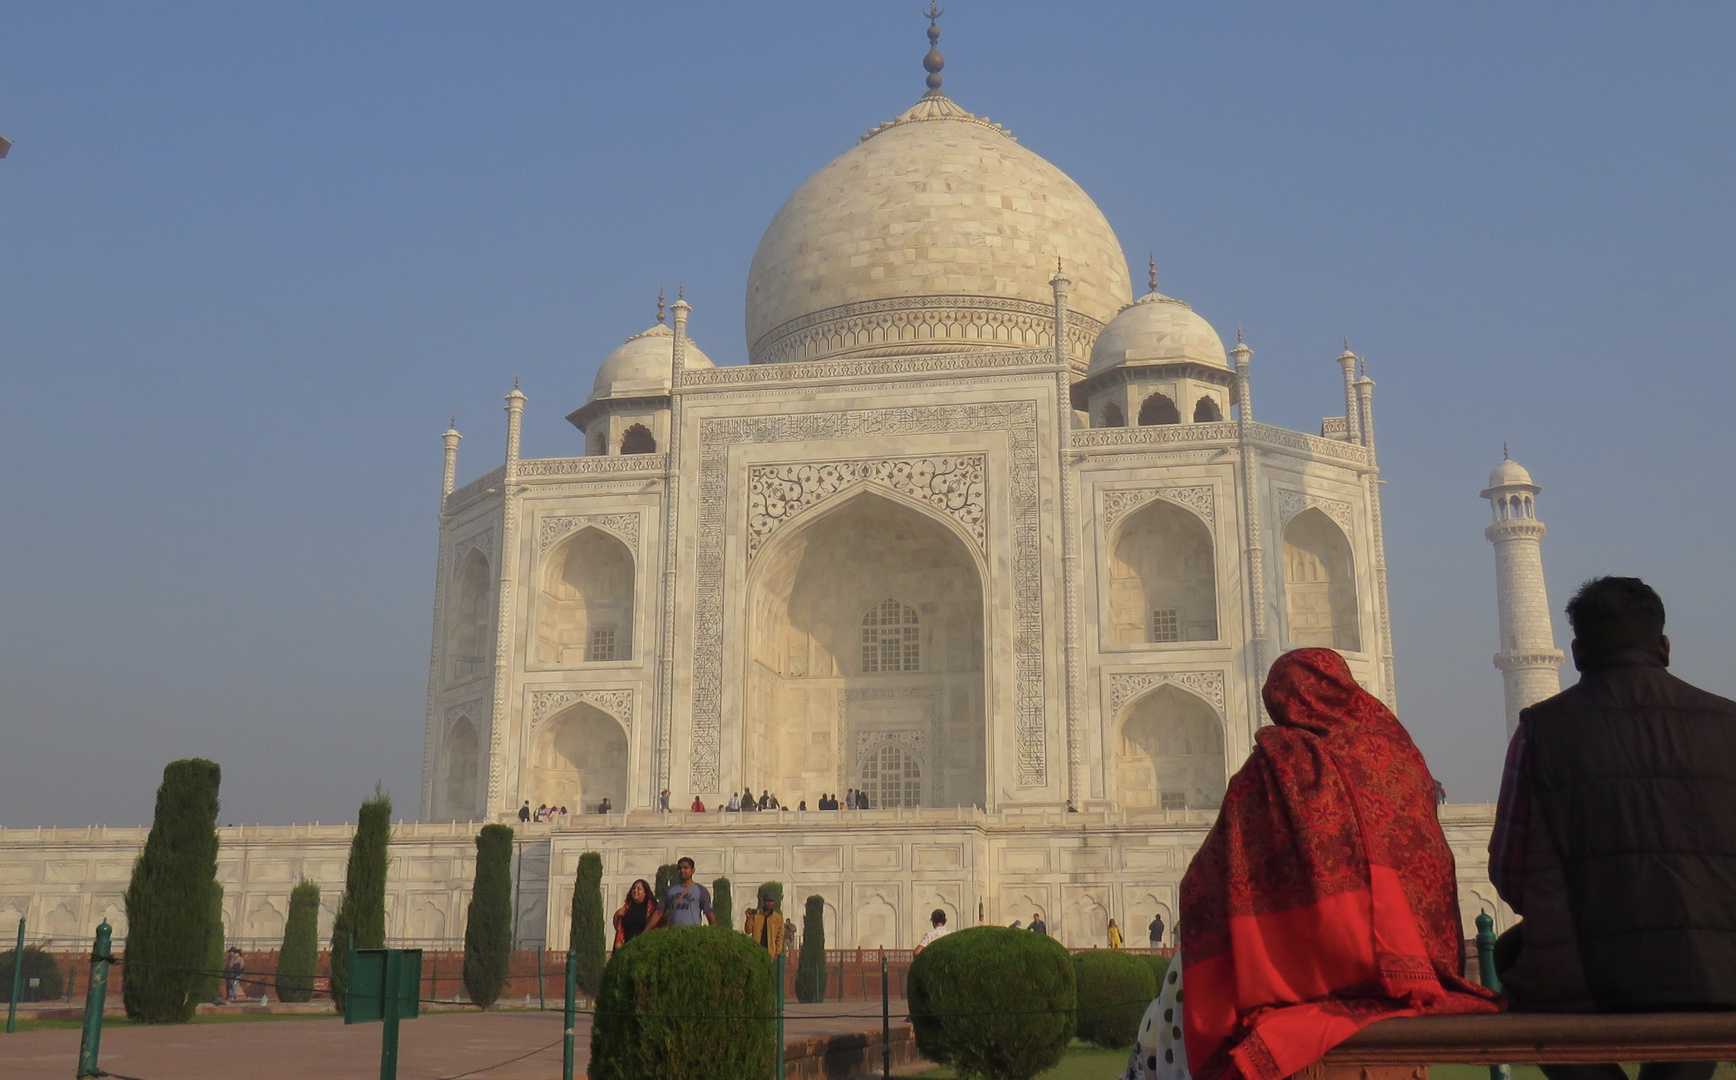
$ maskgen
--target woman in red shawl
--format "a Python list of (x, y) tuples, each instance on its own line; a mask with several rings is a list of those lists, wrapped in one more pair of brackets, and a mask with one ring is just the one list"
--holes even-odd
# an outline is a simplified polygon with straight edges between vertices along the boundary
[(1394, 714), (1357, 684), (1343, 658), (1328, 648), (1287, 652), (1272, 667), (1262, 696), (1275, 725), (1258, 731), (1255, 749), (1230, 782), (1218, 819), (1183, 878), (1179, 929), (1185, 999), (1183, 1022), (1187, 1066), (1196, 1080), (1282, 1080), (1321, 1058), (1326, 1051), (1367, 1025), (1392, 1016), (1499, 1011), (1495, 996), (1461, 977), (1463, 954), (1454, 862), (1437, 820), (1434, 782), (1423, 758)]

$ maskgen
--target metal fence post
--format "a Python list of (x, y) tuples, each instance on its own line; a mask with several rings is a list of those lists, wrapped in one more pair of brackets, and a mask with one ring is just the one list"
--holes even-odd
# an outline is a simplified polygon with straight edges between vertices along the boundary
[(776, 963), (777, 999), (776, 1026), (776, 1080), (785, 1080), (785, 988), (786, 954), (780, 950)]
[(563, 1080), (574, 1080), (575, 1068), (575, 1025), (577, 960), (576, 951), (568, 949), (565, 966), (565, 1010), (563, 1032)]
[(880, 960), (882, 991), (882, 1034), (883, 1078), (890, 1078), (891, 1059), (889, 991), (888, 966), (884, 948), (880, 953)]
[(81, 1079), (101, 1075), (98, 1061), (103, 1015), (106, 1000), (109, 966), (112, 961), (110, 946), (112, 930), (106, 919), (98, 927), (91, 959), (91, 974), (88, 982), (85, 1015), (81, 1039), (77, 1077)]
[[(1496, 937), (1493, 931), (1493, 918), (1485, 911), (1479, 914), (1475, 921), (1477, 929), (1476, 939), (1478, 958), (1479, 977), (1483, 986), (1497, 993), (1501, 992), (1501, 983), (1494, 963), (1494, 949)], [(1508, 1064), (1489, 1066), (1491, 1080), (1511, 1080), (1511, 1070)]]
[(539, 1010), (546, 1010), (546, 1002), (543, 947), (539, 944), (537, 952), (537, 969), (538, 1003)]
[[(396, 1080), (399, 1044), (399, 996), (401, 950), (387, 949), (385, 956), (381, 1004), (383, 1021), (380, 1075), (381, 1080)], [(352, 944), (351, 959), (353, 964), (355, 955)]]
[(25, 935), (25, 919), (21, 916), (18, 923), (16, 949), (14, 955), (14, 968), (9, 1003), (6, 1027), (6, 1033), (14, 1033), (16, 1029), (16, 1013), (18, 1001), (22, 992), (23, 955)]

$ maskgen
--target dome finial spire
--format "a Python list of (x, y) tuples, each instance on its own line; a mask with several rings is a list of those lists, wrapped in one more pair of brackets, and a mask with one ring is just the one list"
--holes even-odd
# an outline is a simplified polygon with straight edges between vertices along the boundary
[(1155, 260), (1155, 255), (1154, 250), (1149, 253), (1148, 272), (1148, 291), (1155, 294), (1158, 290), (1158, 278)]
[(938, 48), (938, 41), (941, 34), (936, 21), (945, 13), (935, 0), (930, 0), (928, 10), (923, 14), (931, 21), (927, 31), (930, 47), (923, 60), (923, 67), (927, 72), (925, 97), (943, 97), (941, 72), (944, 66), (945, 60)]
[(659, 325), (664, 324), (666, 317), (664, 288), (660, 286), (657, 304), (657, 311), (656, 320)]
[(1509, 450), (1508, 442), (1504, 440), (1503, 445), (1503, 461), (1511, 460)]

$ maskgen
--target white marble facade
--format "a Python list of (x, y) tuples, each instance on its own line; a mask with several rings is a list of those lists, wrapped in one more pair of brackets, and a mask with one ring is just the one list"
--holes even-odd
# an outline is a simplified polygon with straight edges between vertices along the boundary
[[(826, 897), (836, 944), (909, 947), (935, 906), (967, 922), (1044, 918), (1071, 945), (1098, 943), (1111, 916), (1136, 940), (1154, 912), (1173, 925), (1178, 880), (1263, 718), (1257, 690), (1271, 661), (1293, 646), (1332, 645), (1372, 693), (1396, 703), (1370, 381), (1350, 353), (1319, 365), (1345, 409), (1312, 435), (1254, 421), (1251, 348), (1226, 346), (1206, 319), (1155, 286), (1135, 300), (1123, 251), (1102, 211), (1060, 170), (934, 89), (808, 179), (772, 220), (753, 259), (747, 298), (748, 366), (715, 367), (688, 335), (735, 320), (720, 303), (716, 323), (681, 300), (603, 360), (590, 398), (571, 413), (575, 457), (528, 461), (517, 455), (527, 396), (511, 392), (504, 464), (458, 488), (456, 431), (448, 431), (420, 813), (425, 825), (404, 827), (394, 845), (392, 934), (413, 940), (460, 935), (474, 822), (513, 821), (521, 803), (567, 805), (566, 824), (520, 829), (542, 878), (527, 878), (521, 937), (561, 946), (577, 853), (602, 850), (612, 894), (682, 853), (746, 891), (767, 878)], [(100, 838), (7, 832), (0, 852), (0, 909), (83, 927), (112, 908), (141, 835), (113, 829)], [(233, 931), (269, 938), (297, 873), (340, 887), (342, 837), (285, 829), (224, 832)], [(1495, 905), (1482, 872), (1489, 808), (1447, 808), (1469, 914)], [(788, 807), (862, 787), (875, 810), (741, 815), (687, 813), (695, 796), (714, 809), (743, 787), (774, 792)], [(53, 884), (81, 859), (89, 888), (63, 906)]]

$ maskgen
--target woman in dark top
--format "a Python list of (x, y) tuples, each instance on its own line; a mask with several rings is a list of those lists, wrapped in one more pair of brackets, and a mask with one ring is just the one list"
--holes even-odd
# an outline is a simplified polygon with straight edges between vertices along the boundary
[(631, 884), (626, 900), (613, 916), (613, 923), (615, 930), (614, 946), (618, 948), (644, 932), (658, 908), (650, 885), (643, 879), (637, 879)]

